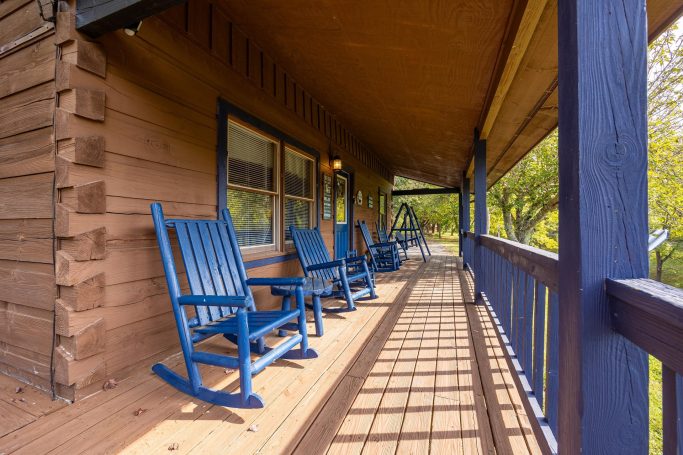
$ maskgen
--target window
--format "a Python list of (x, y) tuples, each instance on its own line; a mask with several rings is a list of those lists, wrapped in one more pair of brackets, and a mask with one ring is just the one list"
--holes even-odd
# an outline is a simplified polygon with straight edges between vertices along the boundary
[(267, 137), (233, 122), (229, 122), (228, 129), (228, 191), (227, 204), (233, 219), (239, 245), (244, 248), (273, 249), (277, 248), (277, 215), (278, 199), (277, 162), (279, 143)]
[(308, 228), (312, 226), (314, 210), (314, 163), (313, 159), (286, 146), (284, 156), (284, 192), (285, 196), (284, 213), (285, 241), (291, 241), (290, 225), (294, 225), (298, 228)]
[(346, 224), (347, 222), (346, 218), (347, 214), (347, 179), (341, 175), (337, 175), (335, 181), (336, 219), (336, 224)]
[(285, 136), (265, 126), (266, 133), (238, 120), (223, 118), (227, 125), (226, 157), (227, 170), (222, 175), (223, 182), (228, 181), (221, 191), (232, 215), (238, 243), (245, 254), (285, 251), (284, 245), (291, 242), (290, 224), (303, 229), (315, 226), (316, 214), (316, 159), (301, 151), (304, 146), (289, 144), (295, 140), (285, 140)]

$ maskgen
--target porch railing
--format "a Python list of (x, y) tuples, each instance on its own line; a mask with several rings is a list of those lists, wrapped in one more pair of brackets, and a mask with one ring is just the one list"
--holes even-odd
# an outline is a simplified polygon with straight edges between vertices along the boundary
[(683, 381), (680, 375), (683, 374), (683, 290), (647, 279), (613, 280), (607, 279), (606, 289), (610, 299), (613, 326), (619, 333), (662, 362), (662, 390), (663, 454), (683, 454)]
[(553, 253), (489, 235), (477, 235), (466, 231), (463, 235), (463, 256), (469, 270), (473, 271), (475, 267), (475, 247), (481, 247), (480, 262), (476, 268), (481, 276), (475, 277), (479, 281), (478, 288), (482, 293), (482, 299), (492, 316), (502, 343), (506, 346), (510, 365), (516, 373), (515, 378), (518, 388), (524, 392), (527, 416), (535, 416), (537, 425), (532, 425), (540, 441), (546, 441), (550, 452), (557, 452), (556, 438), (558, 426), (558, 359), (559, 337), (557, 283), (558, 279), (558, 256)]
[[(496, 237), (463, 232), (463, 260), (469, 271), (479, 270), (477, 287), (481, 292), (480, 301), (486, 305), (494, 320), (500, 339), (507, 348), (508, 361), (516, 373), (517, 387), (524, 392), (527, 415), (536, 417), (533, 427), (540, 441), (545, 440), (549, 451), (557, 452), (559, 383), (559, 346), (558, 255), (543, 250)], [(662, 362), (663, 441), (665, 454), (674, 453), (683, 454), (683, 365), (683, 290), (648, 279), (608, 280), (605, 287), (610, 298), (613, 328), (625, 337)]]

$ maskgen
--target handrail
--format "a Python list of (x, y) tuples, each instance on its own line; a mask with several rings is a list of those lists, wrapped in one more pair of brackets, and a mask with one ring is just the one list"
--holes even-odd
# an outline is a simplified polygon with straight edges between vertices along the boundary
[(481, 293), (477, 297), (487, 308), (495, 323), (499, 338), (506, 348), (507, 358), (518, 388), (523, 391), (525, 412), (532, 418), (532, 428), (539, 441), (546, 441), (542, 446), (544, 453), (557, 453), (559, 378), (559, 342), (558, 255), (520, 243), (488, 235), (478, 235), (471, 232), (462, 232), (464, 260), (470, 270), (475, 267), (474, 278)]
[(464, 232), (463, 236), (469, 239), (474, 239), (476, 244), (479, 244), (489, 249), (508, 260), (514, 265), (535, 278), (553, 291), (557, 291), (558, 287), (558, 255), (541, 249), (498, 237), (483, 234), (477, 235), (471, 232)]
[(618, 332), (680, 374), (683, 374), (683, 289), (676, 288), (650, 279), (636, 279), (618, 280), (606, 279), (606, 289), (610, 299), (613, 326)]
[(683, 433), (680, 416), (683, 411), (683, 394), (681, 390), (681, 374), (683, 374), (683, 290), (649, 279), (628, 279), (620, 280), (606, 279), (606, 291), (610, 299), (610, 309), (612, 313), (612, 325), (617, 332), (662, 362), (662, 403), (663, 453), (678, 453), (680, 449), (679, 441)]

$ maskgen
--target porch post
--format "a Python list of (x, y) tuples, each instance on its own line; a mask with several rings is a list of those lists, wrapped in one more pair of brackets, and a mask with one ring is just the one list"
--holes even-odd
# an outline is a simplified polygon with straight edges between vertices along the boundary
[(559, 239), (560, 358), (559, 379), (559, 453), (600, 453), (643, 454), (648, 452), (648, 366), (646, 354), (612, 330), (608, 302), (604, 288), (605, 278), (634, 278), (648, 276), (647, 167), (647, 21), (645, 0), (559, 0)]
[(463, 177), (463, 181), (462, 190), (460, 194), (461, 199), (462, 213), (462, 217), (461, 226), (463, 231), (468, 231), (471, 229), (470, 216), (470, 180), (464, 173)]
[[(461, 184), (460, 191), (458, 194), (458, 227), (459, 249), (459, 256), (463, 256), (463, 223), (463, 191), (465, 185)], [(464, 183), (464, 179), (460, 181)]]
[[(475, 216), (474, 214), (475, 235), (488, 234), (487, 197), (487, 181), (486, 158), (486, 140), (479, 139), (478, 131), (475, 135), (474, 173), (475, 181)], [(485, 277), (482, 276), (481, 263), (481, 247), (478, 241), (475, 245), (474, 269), (475, 275), (475, 292), (478, 294), (482, 289), (481, 285)]]

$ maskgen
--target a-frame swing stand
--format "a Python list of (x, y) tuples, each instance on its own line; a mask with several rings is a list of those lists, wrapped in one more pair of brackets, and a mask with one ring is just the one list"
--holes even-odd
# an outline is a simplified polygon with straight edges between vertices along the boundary
[(428, 255), (432, 256), (428, 246), (420, 225), (415, 214), (414, 209), (404, 202), (401, 205), (394, 220), (391, 231), (391, 235), (407, 249), (413, 246), (419, 246), (424, 262), (428, 262), (425, 253), (425, 248)]

